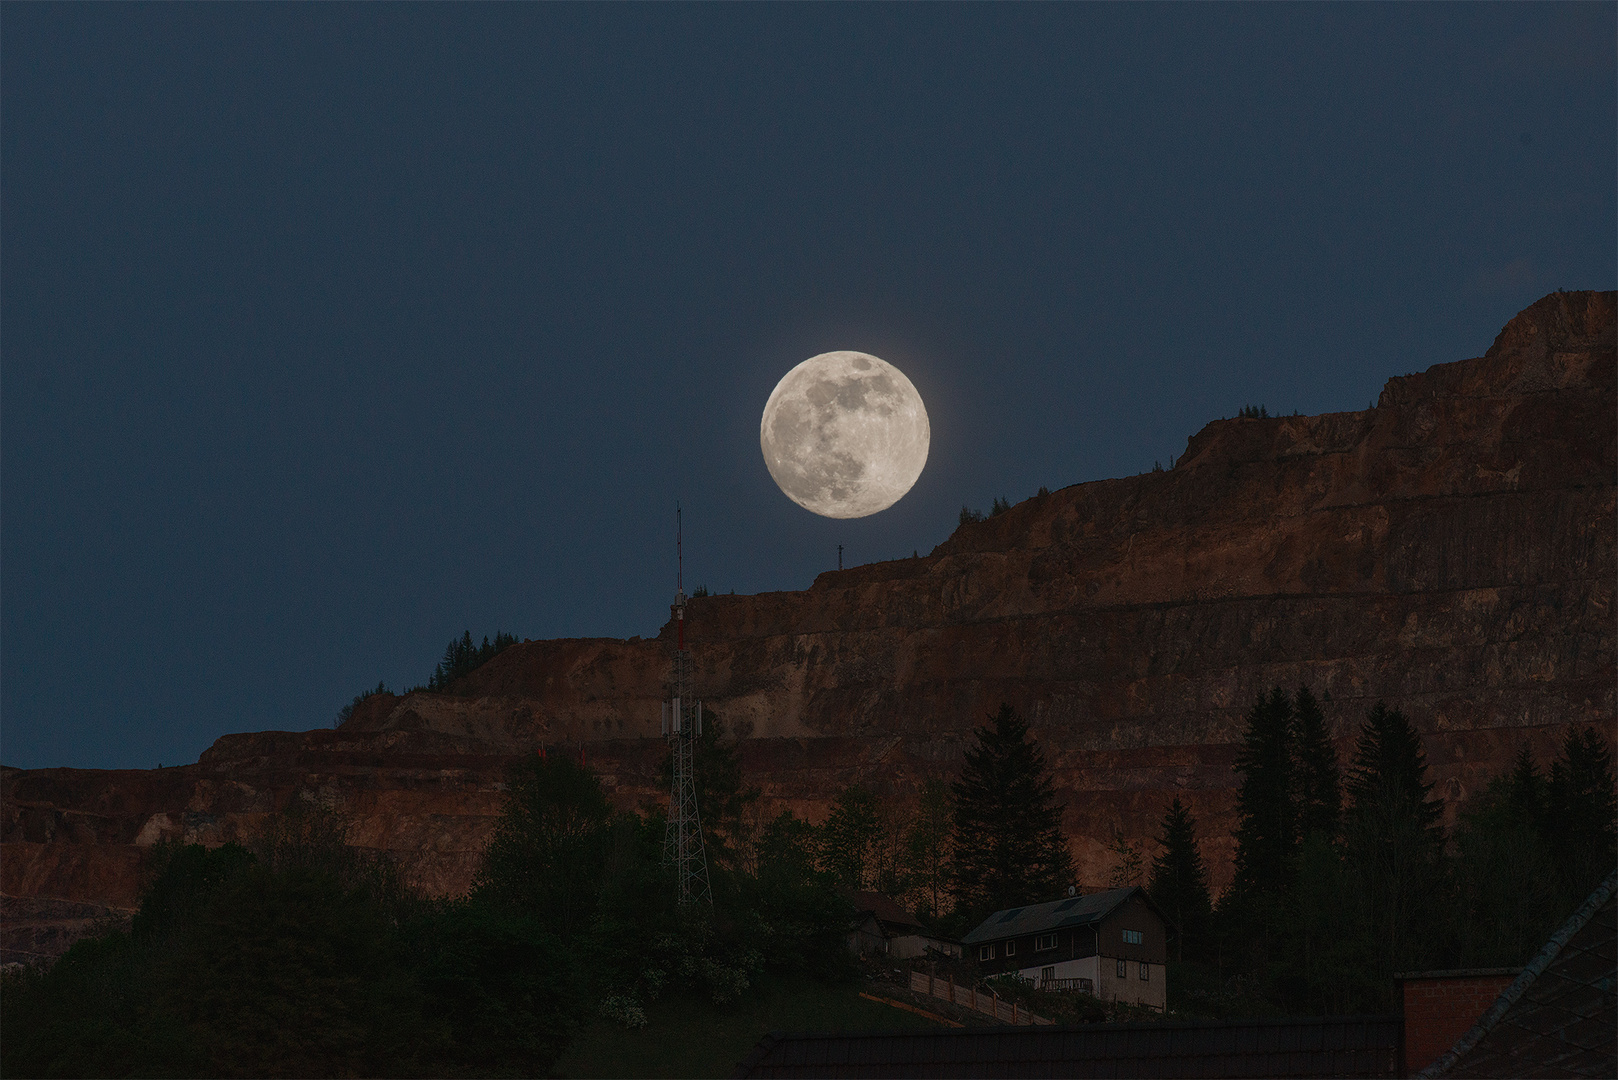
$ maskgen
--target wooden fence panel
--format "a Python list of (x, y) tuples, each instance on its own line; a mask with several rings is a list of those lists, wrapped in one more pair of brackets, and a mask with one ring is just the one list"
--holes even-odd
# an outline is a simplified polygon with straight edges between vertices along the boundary
[(1003, 1001), (993, 994), (981, 994), (973, 988), (959, 986), (948, 979), (939, 979), (927, 973), (913, 971), (911, 975), (911, 988), (913, 992), (930, 995), (989, 1015), (1000, 1021), (1015, 1025), (1047, 1025), (1055, 1022), (1033, 1014), (1013, 1001)]

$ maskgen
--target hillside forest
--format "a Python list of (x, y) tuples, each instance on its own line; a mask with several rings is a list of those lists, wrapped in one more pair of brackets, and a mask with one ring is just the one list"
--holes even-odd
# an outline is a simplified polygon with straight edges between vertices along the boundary
[[(853, 979), (847, 889), (875, 889), (900, 897), (935, 933), (958, 938), (993, 910), (1065, 896), (1073, 877), (1058, 798), (1042, 753), (1019, 714), (1006, 705), (979, 726), (959, 774), (927, 781), (908, 810), (857, 784), (840, 792), (823, 823), (763, 810), (722, 721), (712, 717), (697, 747), (698, 796), (715, 902), (680, 907), (662, 853), (666, 819), (658, 806), (615, 811), (598, 776), (570, 754), (540, 751), (511, 765), (505, 806), (468, 896), (433, 899), (413, 892), (388, 860), (347, 845), (342, 809), (299, 799), (245, 844), (212, 849), (164, 841), (152, 848), (138, 914), (80, 942), (52, 966), (5, 973), (0, 1072), (34, 1076), (487, 1076), (547, 1074), (587, 1023), (640, 1027), (661, 998), (699, 998), (722, 1010), (771, 980), (806, 978), (834, 984)], [(1233, 885), (1211, 897), (1194, 816), (1175, 799), (1151, 851), (1117, 840), (1112, 886), (1142, 885), (1172, 921), (1169, 1008), (1182, 1017), (1392, 1012), (1394, 972), (1523, 964), (1618, 860), (1612, 750), (1598, 730), (1569, 728), (1558, 757), (1542, 766), (1527, 751), (1446, 831), (1417, 731), (1401, 712), (1378, 705), (1364, 717), (1351, 760), (1338, 762), (1311, 691), (1274, 689), (1252, 705), (1236, 767), (1241, 776)]]

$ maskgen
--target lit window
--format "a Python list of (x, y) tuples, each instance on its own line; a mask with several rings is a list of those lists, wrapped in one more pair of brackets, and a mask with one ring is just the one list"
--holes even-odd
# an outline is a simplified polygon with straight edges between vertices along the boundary
[(1015, 954), (1015, 941), (1009, 941), (1005, 943), (1005, 956), (1011, 956)]
[(1051, 933), (1037, 937), (1035, 945), (1036, 951), (1040, 951), (1051, 950), (1057, 948), (1057, 934)]
[(1142, 981), (1149, 981), (1149, 964), (1145, 962), (1141, 962), (1139, 965), (1139, 979)]
[(1122, 937), (1124, 942), (1130, 944), (1143, 944), (1143, 935), (1140, 930), (1122, 930)]
[(991, 944), (980, 946), (980, 960), (989, 960), (993, 959), (995, 955), (994, 946)]
[(1117, 977), (1121, 979), (1127, 979), (1127, 961), (1123, 959), (1118, 959), (1116, 963)]

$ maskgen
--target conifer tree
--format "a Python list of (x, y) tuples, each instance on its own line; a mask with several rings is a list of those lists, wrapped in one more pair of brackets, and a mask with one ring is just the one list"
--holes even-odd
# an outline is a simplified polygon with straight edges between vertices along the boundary
[(1289, 891), (1299, 839), (1297, 799), (1294, 780), (1292, 706), (1283, 689), (1275, 686), (1267, 697), (1261, 697), (1247, 716), (1248, 724), (1234, 768), (1244, 776), (1239, 790), (1235, 887), (1238, 893), (1249, 895), (1283, 895)]
[(1455, 857), (1451, 869), (1457, 892), (1451, 923), (1458, 967), (1489, 967), (1521, 964), (1534, 953), (1567, 914), (1558, 873), (1542, 831), (1546, 826), (1546, 778), (1538, 771), (1530, 746), (1525, 743), (1519, 750), (1508, 773), (1493, 778), (1463, 816), (1454, 837)]
[(1294, 738), (1297, 793), (1298, 831), (1300, 839), (1316, 833), (1334, 840), (1338, 833), (1341, 809), (1341, 783), (1336, 751), (1329, 739), (1324, 716), (1319, 704), (1307, 687), (1300, 686), (1294, 698)]
[(1188, 944), (1194, 958), (1201, 953), (1206, 940), (1212, 906), (1206, 874), (1196, 839), (1196, 822), (1176, 796), (1164, 818), (1159, 842), (1163, 849), (1153, 863), (1147, 892), (1175, 924), (1173, 932), (1177, 959), (1184, 960)]
[(995, 910), (1038, 902), (1060, 895), (1072, 877), (1071, 857), (1060, 829), (1062, 810), (1057, 804), (1043, 753), (1029, 738), (1027, 724), (1010, 705), (1003, 704), (986, 726), (975, 730), (976, 743), (967, 749), (961, 778), (950, 786), (955, 805), (953, 837), (953, 882), (962, 913), (977, 920)]
[(1609, 747), (1596, 728), (1571, 728), (1564, 739), (1563, 754), (1553, 763), (1546, 789), (1546, 818), (1545, 839), (1561, 872), (1571, 901), (1581, 901), (1618, 863), (1618, 803)]
[(1361, 730), (1347, 784), (1351, 802), (1345, 818), (1345, 865), (1358, 901), (1357, 919), (1377, 960), (1377, 976), (1384, 979), (1397, 969), (1420, 969), (1438, 944), (1431, 929), (1441, 924), (1445, 903), (1446, 878), (1442, 859), (1445, 837), (1438, 821), (1443, 805), (1428, 798), (1433, 786), (1426, 778), (1426, 761), (1421, 739), (1402, 712), (1379, 703), (1369, 711)]

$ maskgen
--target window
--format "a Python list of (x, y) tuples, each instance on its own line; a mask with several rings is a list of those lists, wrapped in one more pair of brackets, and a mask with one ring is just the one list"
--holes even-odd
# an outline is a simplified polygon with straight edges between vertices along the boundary
[(980, 961), (993, 960), (995, 955), (994, 944), (980, 946), (979, 957)]
[(1130, 944), (1143, 944), (1143, 935), (1141, 931), (1124, 929), (1122, 932), (1122, 938), (1125, 943)]
[(1127, 979), (1127, 961), (1123, 959), (1118, 959), (1116, 965), (1117, 977), (1121, 979)]
[(1149, 965), (1146, 961), (1139, 963), (1139, 979), (1142, 981), (1149, 981)]
[(1056, 979), (1054, 966), (1046, 966), (1041, 969), (1041, 983), (1048, 984), (1052, 982)]
[(1052, 933), (1038, 936), (1035, 943), (1036, 951), (1040, 951), (1051, 950), (1057, 948), (1058, 938), (1056, 933)]
[(1005, 944), (1005, 948), (1004, 952), (1007, 957), (1015, 955), (1015, 941), (1007, 941)]

